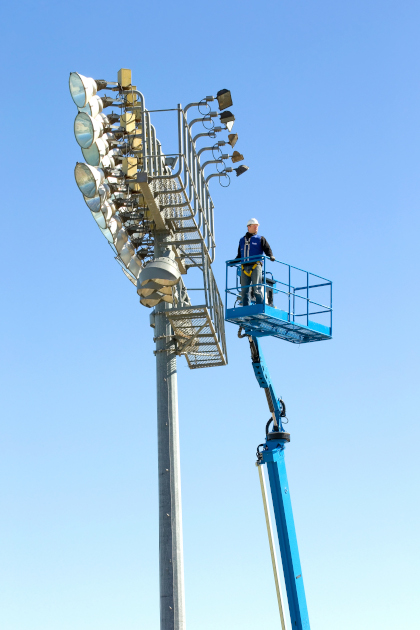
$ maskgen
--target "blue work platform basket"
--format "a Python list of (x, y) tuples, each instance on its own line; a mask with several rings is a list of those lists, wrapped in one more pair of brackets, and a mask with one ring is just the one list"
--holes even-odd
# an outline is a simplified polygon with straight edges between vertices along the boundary
[[(237, 259), (226, 262), (225, 320), (244, 327), (246, 333), (259, 337), (272, 336), (298, 344), (331, 339), (332, 335), (332, 282), (319, 276), (279, 261), (272, 261), (265, 256), (256, 256), (243, 260)], [(241, 284), (242, 265), (246, 263), (245, 271), (250, 272), (255, 263), (262, 264), (262, 283), (249, 285), (246, 290), (251, 292), (249, 305), (243, 306), (242, 301), (244, 288)]]

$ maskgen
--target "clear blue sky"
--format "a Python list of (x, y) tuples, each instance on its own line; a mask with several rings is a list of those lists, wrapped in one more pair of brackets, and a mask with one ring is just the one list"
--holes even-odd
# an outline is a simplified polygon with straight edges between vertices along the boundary
[[(83, 202), (72, 175), (81, 154), (72, 134), (75, 109), (68, 92), (69, 71), (114, 81), (119, 67), (129, 67), (150, 108), (183, 105), (225, 87), (232, 89), (239, 148), (251, 170), (224, 191), (213, 180), (217, 242), (216, 277), (222, 290), (225, 260), (233, 256), (248, 217), (256, 216), (277, 257), (334, 280), (335, 329), (333, 341), (299, 347), (272, 339), (262, 343), (278, 391), (286, 401), (292, 436), (287, 463), (312, 630), (414, 630), (418, 629), (419, 506), (419, 454), (418, 369), (420, 141), (419, 2), (399, 0), (214, 2), (200, 3), (28, 2), (4, 4), (0, 42), (3, 64), (2, 147), (2, 417), (0, 447), (0, 629), (5, 630), (158, 630), (157, 465), (153, 341), (146, 308), (140, 307), (134, 288), (124, 277)], [(268, 416), (265, 399), (253, 376), (246, 341), (237, 339), (235, 326), (227, 325), (229, 366), (192, 372), (179, 360), (179, 381), (187, 623), (191, 629), (243, 628), (279, 623), (254, 454)], [(155, 119), (159, 135), (169, 138), (170, 126)]]

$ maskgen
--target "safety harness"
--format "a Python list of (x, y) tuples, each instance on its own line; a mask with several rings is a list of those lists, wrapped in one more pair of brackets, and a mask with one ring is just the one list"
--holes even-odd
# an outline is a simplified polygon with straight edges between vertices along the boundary
[[(244, 258), (262, 255), (261, 236), (253, 235), (248, 238), (246, 237), (242, 237), (240, 241), (240, 246), (243, 259)], [(259, 263), (259, 261), (256, 261), (249, 270), (250, 263), (241, 265), (241, 269), (246, 276), (251, 277), (252, 273), (255, 269)]]
[(259, 263), (259, 261), (257, 261), (252, 267), (249, 272), (245, 270), (245, 265), (243, 264), (242, 263), (241, 268), (243, 272), (243, 273), (249, 277), (253, 274), (252, 273)]

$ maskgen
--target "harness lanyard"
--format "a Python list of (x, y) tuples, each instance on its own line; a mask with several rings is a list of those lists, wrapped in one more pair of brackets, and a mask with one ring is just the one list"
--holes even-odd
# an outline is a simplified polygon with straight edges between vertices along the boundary
[(250, 277), (253, 271), (257, 266), (258, 264), (258, 260), (253, 266), (249, 272), (246, 271), (244, 267), (246, 266), (242, 264), (242, 270), (246, 276)]

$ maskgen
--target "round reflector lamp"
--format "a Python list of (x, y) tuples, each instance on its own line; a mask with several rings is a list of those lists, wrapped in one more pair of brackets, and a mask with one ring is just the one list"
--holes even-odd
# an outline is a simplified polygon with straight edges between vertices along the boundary
[(75, 72), (71, 72), (69, 80), (69, 85), (71, 96), (77, 107), (82, 108), (86, 106), (88, 102), (97, 92), (97, 86), (95, 80), (87, 77)]
[(128, 266), (132, 258), (135, 254), (135, 249), (133, 245), (130, 240), (126, 240), (128, 241), (124, 244), (119, 253), (125, 265)]
[(79, 108), (79, 112), (84, 112), (93, 117), (98, 116), (103, 110), (103, 101), (99, 96), (95, 95), (89, 101), (83, 108)]
[(134, 275), (137, 279), (139, 275), (142, 268), (142, 262), (140, 258), (136, 255), (134, 255), (130, 261), (128, 265), (128, 268), (133, 275)]
[(75, 178), (78, 186), (84, 197), (92, 198), (98, 195), (99, 188), (104, 182), (105, 177), (102, 170), (84, 163), (77, 163), (75, 169)]
[(92, 212), (98, 212), (99, 210), (103, 210), (103, 205), (105, 204), (106, 200), (111, 195), (110, 190), (108, 184), (104, 184), (99, 186), (98, 193), (95, 197), (91, 198), (84, 197), (84, 201)]
[(125, 228), (121, 228), (118, 232), (114, 237), (114, 244), (119, 254), (121, 254), (121, 252), (125, 244), (127, 243), (128, 239), (128, 234)]
[(88, 148), (82, 148), (82, 153), (87, 163), (93, 166), (100, 166), (101, 160), (109, 151), (109, 146), (107, 142), (103, 138), (99, 138)]
[(106, 229), (107, 227), (105, 219), (101, 211), (97, 212), (91, 212), (91, 213), (97, 224), (101, 229)]
[(77, 142), (82, 149), (88, 149), (103, 133), (103, 126), (102, 122), (99, 118), (93, 118), (84, 112), (79, 112), (76, 117), (74, 124), (74, 133)]

